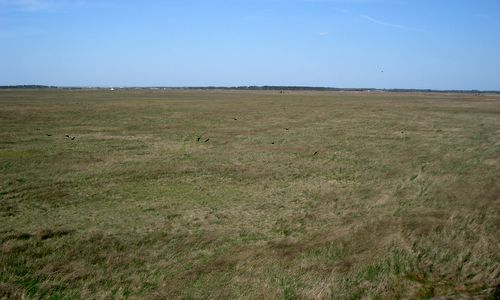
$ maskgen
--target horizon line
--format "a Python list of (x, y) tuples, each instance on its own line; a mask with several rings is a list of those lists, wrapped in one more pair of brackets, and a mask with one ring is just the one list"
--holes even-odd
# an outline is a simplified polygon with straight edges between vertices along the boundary
[(60, 85), (62, 86), (54, 85), (24, 84), (18, 85), (0, 85), (0, 89), (109, 89), (177, 89), (209, 89), (242, 90), (300, 90), (345, 91), (383, 91), (416, 92), (447, 92), (470, 93), (500, 93), (500, 90), (478, 89), (441, 89), (419, 88), (380, 88), (362, 87), (348, 88), (325, 86), (313, 86), (291, 85), (237, 85), (233, 86), (227, 85), (187, 86), (162, 86), (158, 85), (146, 86), (102, 86), (80, 85)]

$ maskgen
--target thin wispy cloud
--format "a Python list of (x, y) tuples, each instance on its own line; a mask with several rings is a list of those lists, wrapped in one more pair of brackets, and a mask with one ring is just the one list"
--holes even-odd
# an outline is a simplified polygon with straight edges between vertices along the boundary
[(0, 0), (0, 8), (7, 8), (16, 10), (36, 12), (41, 11), (53, 11), (58, 10), (63, 8), (79, 6), (85, 5), (88, 2), (84, 0), (77, 0), (73, 1), (67, 0)]
[(244, 15), (243, 19), (249, 21), (254, 21), (260, 19), (269, 15), (272, 11), (271, 9), (263, 9), (261, 10), (245, 16)]
[(17, 9), (29, 11), (37, 11), (49, 9), (55, 4), (51, 1), (43, 0), (0, 0), (0, 6)]
[(324, 37), (324, 36), (328, 36), (329, 34), (329, 32), (319, 32), (318, 35)]
[(405, 29), (403, 30), (410, 29), (402, 25), (385, 22), (371, 17), (367, 15), (363, 14), (361, 14), (360, 17), (373, 23), (376, 24), (384, 26), (386, 26), (401, 29)]
[(349, 10), (340, 8), (335, 8), (336, 11), (342, 14), (349, 14), (350, 12)]

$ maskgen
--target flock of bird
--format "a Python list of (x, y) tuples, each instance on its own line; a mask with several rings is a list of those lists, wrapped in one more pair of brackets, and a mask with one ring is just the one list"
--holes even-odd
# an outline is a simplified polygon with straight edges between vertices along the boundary
[[(198, 136), (196, 139), (197, 142), (200, 142), (202, 140), (202, 136)], [(313, 154), (313, 156), (317, 155), (320, 153), (317, 151), (316, 150)], [(284, 130), (288, 131), (291, 129), (287, 127), (286, 127), (282, 129), (284, 129)], [(205, 143), (209, 141), (211, 139), (209, 138), (208, 138), (204, 140)], [(274, 145), (275, 143), (275, 141), (272, 141), (271, 144)], [(233, 118), (233, 120), (237, 121), (238, 120), (237, 118)]]
[[(70, 135), (65, 135), (65, 137), (71, 139), (71, 140), (75, 140), (76, 138), (76, 136), (71, 137)], [(202, 140), (202, 136), (198, 136), (196, 139), (197, 142), (199, 142)], [(209, 142), (210, 138), (206, 138), (203, 142), (205, 143)], [(313, 153), (313, 156), (315, 156), (319, 154), (318, 150)], [(288, 131), (290, 128), (285, 127), (284, 130)], [(51, 134), (47, 134), (45, 135), (49, 137), (53, 135)], [(403, 134), (405, 133), (404, 129), (402, 132), (401, 130), (401, 134)], [(234, 121), (238, 120), (237, 118), (233, 118)], [(274, 140), (271, 144), (275, 144)], [(440, 131), (442, 130), (438, 130), (438, 132)]]
[[(74, 140), (76, 139), (76, 136), (65, 135), (65, 137), (69, 139)], [(202, 136), (198, 136), (196, 140), (199, 142), (202, 140)], [(210, 138), (206, 138), (203, 142), (205, 143), (209, 142)], [(313, 155), (314, 156), (318, 154), (318, 151), (315, 151)], [(47, 133), (46, 136), (50, 137), (53, 135)], [(284, 130), (288, 131), (290, 128), (285, 127)], [(234, 121), (238, 120), (237, 118), (233, 118)], [(274, 140), (271, 144), (275, 144)]]

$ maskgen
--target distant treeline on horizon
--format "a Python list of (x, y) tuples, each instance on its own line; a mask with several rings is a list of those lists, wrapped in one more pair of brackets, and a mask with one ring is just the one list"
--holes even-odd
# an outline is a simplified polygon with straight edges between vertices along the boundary
[(445, 93), (470, 93), (474, 94), (483, 93), (491, 93), (500, 94), (500, 91), (492, 90), (445, 90), (423, 89), (402, 89), (398, 88), (392, 89), (362, 88), (346, 88), (324, 87), (296, 86), (234, 86), (230, 87), (226, 86), (187, 87), (118, 87), (69, 87), (38, 85), (7, 85), (3, 86), (0, 86), (0, 89), (53, 89), (76, 90), (89, 89), (122, 90), (264, 90), (287, 91), (342, 91), (365, 92), (422, 92)]

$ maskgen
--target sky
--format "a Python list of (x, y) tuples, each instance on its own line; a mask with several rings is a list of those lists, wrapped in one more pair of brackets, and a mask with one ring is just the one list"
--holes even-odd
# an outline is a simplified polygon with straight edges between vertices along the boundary
[(99, 0), (0, 0), (0, 85), (38, 84), (64, 86), (224, 86), (277, 85), (380, 88), (456, 89), (500, 90), (500, 0), (167, 0), (163, 1)]

